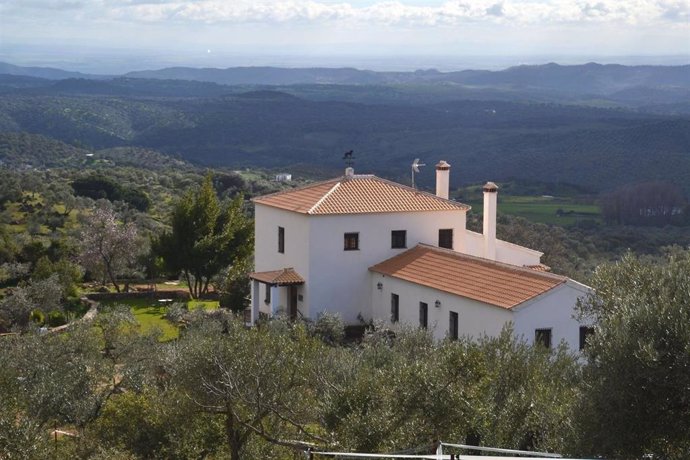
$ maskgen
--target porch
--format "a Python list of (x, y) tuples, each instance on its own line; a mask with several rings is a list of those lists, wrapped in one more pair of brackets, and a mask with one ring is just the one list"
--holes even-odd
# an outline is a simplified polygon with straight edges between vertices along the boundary
[[(269, 317), (274, 316), (283, 310), (292, 321), (297, 318), (299, 313), (298, 306), (298, 299), (300, 287), (304, 285), (305, 281), (292, 267), (277, 270), (251, 273), (248, 275), (252, 282), (251, 295), (251, 302), (249, 324), (255, 324), (261, 312), (261, 303), (265, 305), (264, 311)], [(265, 292), (262, 297), (262, 290)]]

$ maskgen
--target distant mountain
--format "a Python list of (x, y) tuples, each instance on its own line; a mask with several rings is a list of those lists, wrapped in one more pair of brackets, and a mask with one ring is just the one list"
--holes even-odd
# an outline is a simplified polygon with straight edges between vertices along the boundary
[(551, 63), (542, 65), (512, 67), (501, 71), (469, 70), (456, 72), (441, 72), (434, 70), (410, 72), (378, 72), (345, 68), (323, 68), (289, 69), (273, 67), (239, 67), (223, 69), (179, 67), (127, 73), (126, 77), (154, 79), (176, 79), (212, 82), (227, 85), (285, 85), (308, 84), (373, 85), (442, 83), (484, 87), (498, 87), (520, 89), (543, 90), (576, 94), (606, 95), (636, 87), (661, 88), (690, 88), (690, 65), (680, 66), (633, 66), (590, 64), (566, 66)]
[(0, 61), (0, 74), (24, 76), (42, 78), (52, 80), (57, 80), (69, 78), (78, 78), (99, 79), (110, 78), (107, 76), (100, 75), (84, 74), (79, 72), (67, 71), (61, 69), (48, 67), (28, 67), (18, 66)]
[(223, 69), (207, 68), (174, 67), (158, 70), (154, 70), (131, 72), (123, 76), (133, 78), (162, 79), (171, 79), (204, 81), (227, 85), (282, 85), (305, 84), (386, 84), (388, 80), (384, 73), (350, 68), (288, 68), (266, 67), (239, 67)]

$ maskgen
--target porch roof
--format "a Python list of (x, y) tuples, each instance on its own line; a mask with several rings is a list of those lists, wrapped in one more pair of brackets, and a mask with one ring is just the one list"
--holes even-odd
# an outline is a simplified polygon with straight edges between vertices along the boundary
[(279, 286), (296, 285), (304, 284), (305, 280), (291, 267), (280, 269), (279, 270), (259, 272), (253, 272), (249, 274), (249, 278), (266, 284)]

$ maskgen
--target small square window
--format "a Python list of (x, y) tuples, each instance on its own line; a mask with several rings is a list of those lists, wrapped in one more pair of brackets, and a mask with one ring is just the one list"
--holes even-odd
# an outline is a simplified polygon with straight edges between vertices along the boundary
[(541, 345), (547, 348), (551, 349), (552, 339), (552, 333), (551, 329), (535, 329), (535, 345)]
[(419, 306), (419, 319), (420, 327), (424, 328), (425, 330), (428, 326), (428, 304), (420, 301)]
[(581, 326), (579, 330), (579, 350), (583, 350), (587, 345), (587, 338), (594, 334), (594, 329), (593, 327), (585, 326)]
[(393, 230), (391, 233), (391, 248), (406, 248), (406, 230)]
[(453, 228), (449, 229), (439, 229), (438, 242), (438, 246), (441, 248), (453, 249)]
[(359, 250), (359, 233), (344, 233), (344, 250)]
[(391, 296), (391, 323), (395, 323), (399, 321), (399, 295), (392, 293)]
[(285, 231), (283, 227), (278, 227), (278, 252), (280, 253), (284, 253), (285, 251)]

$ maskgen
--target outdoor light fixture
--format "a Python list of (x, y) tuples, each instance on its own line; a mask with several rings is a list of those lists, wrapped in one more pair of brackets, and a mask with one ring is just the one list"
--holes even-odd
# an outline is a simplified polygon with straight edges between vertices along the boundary
[(436, 300), (435, 302), (435, 306), (436, 308), (440, 308), (441, 306), (441, 302), (440, 300)]
[(378, 282), (377, 284), (377, 288), (378, 290), (382, 290), (383, 287), (383, 283), (382, 282)]

